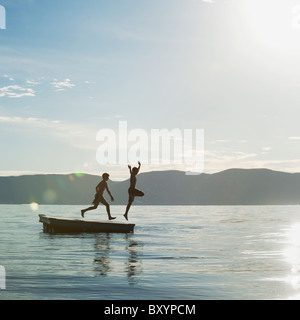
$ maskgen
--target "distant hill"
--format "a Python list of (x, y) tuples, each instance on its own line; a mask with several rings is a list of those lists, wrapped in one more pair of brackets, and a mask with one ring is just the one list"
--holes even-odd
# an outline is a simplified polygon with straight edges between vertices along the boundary
[[(142, 173), (138, 175), (137, 187), (145, 192), (145, 198), (136, 198), (135, 204), (152, 205), (287, 205), (300, 204), (300, 173), (287, 173), (263, 169), (230, 169), (214, 174), (203, 174), (196, 176), (186, 176), (184, 172), (176, 171), (165, 171)], [(34, 202), (41, 204), (75, 204), (86, 205), (92, 202), (95, 191), (95, 187), (101, 180), (100, 176), (71, 174), (67, 175), (38, 175), (14, 177), (0, 177), (0, 204), (24, 204)], [(115, 198), (115, 204), (127, 204), (129, 180), (119, 182), (109, 181), (109, 186)], [(110, 196), (105, 195), (108, 201)]]

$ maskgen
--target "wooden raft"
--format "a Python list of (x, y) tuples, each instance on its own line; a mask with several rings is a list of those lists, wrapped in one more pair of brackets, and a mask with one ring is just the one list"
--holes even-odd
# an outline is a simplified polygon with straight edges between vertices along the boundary
[(91, 221), (80, 219), (74, 219), (62, 218), (50, 217), (40, 214), (39, 217), (41, 223), (43, 223), (43, 229), (44, 233), (80, 233), (84, 232), (89, 233), (96, 233), (100, 232), (111, 233), (133, 233), (135, 224), (123, 223), (119, 223), (112, 221), (107, 222), (101, 221)]

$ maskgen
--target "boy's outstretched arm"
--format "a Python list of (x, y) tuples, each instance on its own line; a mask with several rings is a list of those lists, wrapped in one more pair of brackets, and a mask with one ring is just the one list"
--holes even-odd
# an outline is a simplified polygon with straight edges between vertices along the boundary
[(114, 198), (111, 193), (107, 185), (106, 188), (106, 189), (111, 198), (111, 201), (114, 201)]
[(138, 162), (139, 166), (138, 167), (138, 173), (141, 167), (141, 164), (139, 160)]
[(131, 167), (131, 166), (132, 165), (128, 165), (128, 167), (131, 175), (132, 172)]

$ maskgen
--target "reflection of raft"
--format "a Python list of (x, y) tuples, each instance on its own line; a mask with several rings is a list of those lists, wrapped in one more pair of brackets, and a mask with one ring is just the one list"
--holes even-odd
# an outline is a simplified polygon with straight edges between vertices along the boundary
[(80, 219), (76, 219), (60, 218), (50, 217), (40, 214), (39, 216), (40, 220), (39, 221), (43, 223), (43, 231), (46, 233), (74, 233), (89, 232), (95, 233), (99, 232), (114, 233), (133, 233), (135, 224), (123, 223), (118, 223), (114, 221), (105, 222), (103, 221), (91, 221)]

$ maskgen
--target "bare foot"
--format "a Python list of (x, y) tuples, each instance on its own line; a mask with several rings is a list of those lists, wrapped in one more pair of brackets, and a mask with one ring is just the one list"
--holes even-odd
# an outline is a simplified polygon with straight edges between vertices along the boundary
[(124, 216), (125, 218), (128, 222), (128, 217), (125, 213)]
[(81, 215), (84, 219), (84, 210), (81, 210)]
[(115, 217), (111, 217), (110, 215), (109, 220), (113, 220), (117, 218)]

